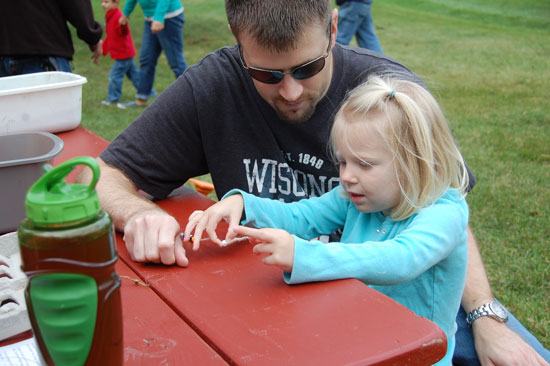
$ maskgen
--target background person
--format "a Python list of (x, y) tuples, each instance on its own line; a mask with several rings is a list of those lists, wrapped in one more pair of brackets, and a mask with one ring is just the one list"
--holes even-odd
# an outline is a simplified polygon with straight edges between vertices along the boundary
[(57, 71), (72, 72), (69, 62), (73, 59), (74, 49), (71, 36), (67, 23), (68, 22), (75, 27), (79, 38), (88, 44), (92, 54), (91, 59), (97, 64), (101, 55), (101, 45), (102, 29), (100, 24), (94, 20), (93, 11), (89, 0), (65, 0), (49, 1), (20, 0), (16, 1), (5, 2), (0, 13), (0, 76), (8, 76), (48, 71)]
[(339, 20), (338, 35), (336, 41), (342, 44), (348, 45), (354, 36), (359, 46), (376, 52), (383, 53), (381, 45), (375, 31), (371, 12), (372, 0), (337, 0), (335, 4), (340, 5), (339, 12)]
[(119, 0), (102, 0), (101, 4), (106, 13), (106, 37), (102, 44), (103, 56), (110, 54), (114, 62), (109, 75), (108, 98), (100, 103), (103, 105), (117, 104), (122, 93), (122, 82), (126, 74), (136, 88), (138, 88), (139, 80), (139, 71), (134, 61), (134, 57), (136, 53), (128, 22), (123, 26), (118, 22), (122, 14), (118, 7)]
[[(135, 261), (187, 266), (188, 262), (180, 235), (180, 224), (156, 205), (139, 194), (138, 188), (157, 198), (164, 198), (192, 177), (210, 173), (219, 197), (235, 187), (255, 195), (289, 202), (321, 195), (339, 185), (338, 172), (331, 163), (326, 147), (335, 112), (349, 91), (373, 74), (400, 74), (422, 82), (401, 64), (380, 54), (335, 43), (338, 20), (338, 10), (331, 11), (329, 0), (296, 1), (292, 0), (226, 0), (226, 10), (230, 27), (240, 47), (224, 47), (207, 55), (173, 83), (127, 128), (120, 134), (100, 156), (101, 177), (96, 187), (102, 207), (112, 216), (117, 230), (124, 232), (124, 240), (131, 256)], [(535, 340), (527, 344), (522, 338), (529, 332), (511, 317), (507, 324), (484, 315), (473, 322), (473, 326), (457, 333), (457, 350), (461, 345), (468, 362), (477, 362), (476, 348), (482, 362), (491, 360), (496, 364), (547, 365), (532, 347), (546, 356), (548, 352)], [(468, 231), (469, 258), (467, 279), (462, 304), (467, 313), (493, 299), (474, 236)], [(473, 349), (472, 330), (477, 345)]]
[(129, 16), (133, 11), (138, 1), (145, 16), (145, 21), (139, 58), (140, 68), (139, 85), (135, 101), (117, 105), (121, 108), (129, 108), (144, 107), (149, 99), (156, 94), (153, 88), (157, 62), (163, 50), (176, 79), (184, 72), (187, 66), (184, 56), (183, 32), (184, 18), (184, 10), (180, 0), (127, 0), (123, 11), (123, 15), (120, 19), (120, 24), (125, 25)]

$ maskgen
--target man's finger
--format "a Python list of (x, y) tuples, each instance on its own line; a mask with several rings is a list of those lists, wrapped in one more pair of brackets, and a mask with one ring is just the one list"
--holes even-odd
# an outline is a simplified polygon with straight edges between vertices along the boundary
[[(125, 232), (125, 236), (130, 238), (130, 240), (127, 244), (128, 250), (131, 245), (131, 253), (133, 261), (142, 262), (146, 262), (145, 251), (144, 247), (143, 234), (140, 225), (131, 225), (134, 227), (130, 229), (125, 228)], [(126, 233), (131, 231), (131, 234)], [(130, 246), (128, 243), (131, 241)]]
[(124, 241), (128, 252), (130, 256), (133, 261), (136, 261), (136, 259), (134, 255), (134, 243), (133, 234), (132, 234), (129, 232), (125, 232), (123, 236), (123, 241)]
[(175, 246), (174, 251), (176, 263), (179, 266), (184, 267), (188, 266), (189, 262), (188, 258), (186, 256), (186, 252), (183, 246), (183, 244), (181, 239), (178, 234), (175, 239)]
[(176, 262), (175, 253), (175, 245), (176, 240), (175, 236), (178, 237), (179, 231), (177, 229), (174, 237), (174, 232), (167, 229), (161, 227), (158, 238), (158, 251), (160, 258), (161, 262), (166, 265), (172, 265)]
[(143, 236), (143, 240), (144, 252), (146, 260), (150, 262), (156, 263), (160, 263), (159, 246), (159, 227), (148, 224), (145, 218), (144, 229), (145, 227), (145, 232)]

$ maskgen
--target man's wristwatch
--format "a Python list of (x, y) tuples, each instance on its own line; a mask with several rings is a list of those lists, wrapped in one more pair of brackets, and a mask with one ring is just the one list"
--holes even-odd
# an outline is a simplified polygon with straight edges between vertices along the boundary
[(485, 316), (489, 316), (500, 322), (504, 322), (508, 321), (508, 314), (506, 308), (502, 305), (495, 299), (488, 303), (484, 304), (479, 307), (474, 309), (467, 314), (466, 321), (469, 327), (474, 321), (479, 318)]

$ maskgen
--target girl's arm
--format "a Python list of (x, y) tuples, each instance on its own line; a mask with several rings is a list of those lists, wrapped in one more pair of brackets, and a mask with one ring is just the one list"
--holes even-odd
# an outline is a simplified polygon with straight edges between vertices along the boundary
[(224, 197), (239, 192), (244, 200), (244, 220), (240, 223), (262, 228), (270, 227), (282, 229), (301, 238), (310, 239), (315, 238), (321, 235), (329, 234), (343, 227), (346, 220), (349, 205), (353, 205), (350, 201), (342, 197), (341, 192), (342, 188), (339, 186), (319, 197), (315, 197), (290, 203), (285, 203), (280, 201), (261, 198), (241, 191), (235, 190), (228, 192)]
[[(287, 283), (298, 283), (314, 281), (322, 281), (347, 278), (357, 278), (368, 284), (377, 285), (395, 285), (412, 280), (445, 258), (459, 245), (466, 246), (466, 227), (468, 220), (468, 209), (464, 200), (440, 200), (432, 206), (424, 209), (408, 220), (406, 227), (391, 239), (383, 241), (369, 241), (350, 243), (330, 243), (326, 244), (316, 241), (307, 242), (295, 236), (294, 260), (292, 273), (284, 275)], [(346, 223), (343, 239), (349, 238), (348, 225), (353, 225), (352, 232), (357, 232), (365, 237), (375, 238), (377, 230), (371, 225), (364, 225), (359, 214), (357, 221)]]
[(184, 238), (189, 238), (194, 231), (194, 249), (198, 250), (204, 230), (213, 243), (221, 245), (221, 240), (217, 237), (216, 230), (219, 223), (223, 220), (229, 223), (229, 229), (224, 239), (229, 241), (237, 235), (232, 229), (240, 224), (253, 226), (278, 228), (306, 238), (312, 238), (331, 233), (343, 226), (348, 206), (350, 202), (340, 197), (339, 189), (335, 188), (334, 190), (320, 197), (308, 199), (288, 204), (278, 201), (254, 196), (243, 191), (234, 189), (225, 194), (220, 201), (204, 211), (196, 211), (191, 214), (184, 232)]

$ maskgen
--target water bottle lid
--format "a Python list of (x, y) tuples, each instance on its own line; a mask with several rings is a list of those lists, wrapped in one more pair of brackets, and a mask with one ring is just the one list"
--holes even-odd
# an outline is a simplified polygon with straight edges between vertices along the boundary
[[(95, 186), (99, 178), (100, 172), (99, 165), (96, 160), (90, 157), (84, 156), (71, 159), (55, 167), (47, 164), (43, 167), (45, 174), (34, 183), (27, 193), (25, 203), (27, 218), (35, 223), (44, 224), (65, 223), (90, 218), (96, 215), (100, 210), (99, 201), (95, 190)], [(93, 177), (89, 185), (79, 184), (68, 184), (63, 180), (77, 165), (86, 165), (92, 169)]]

